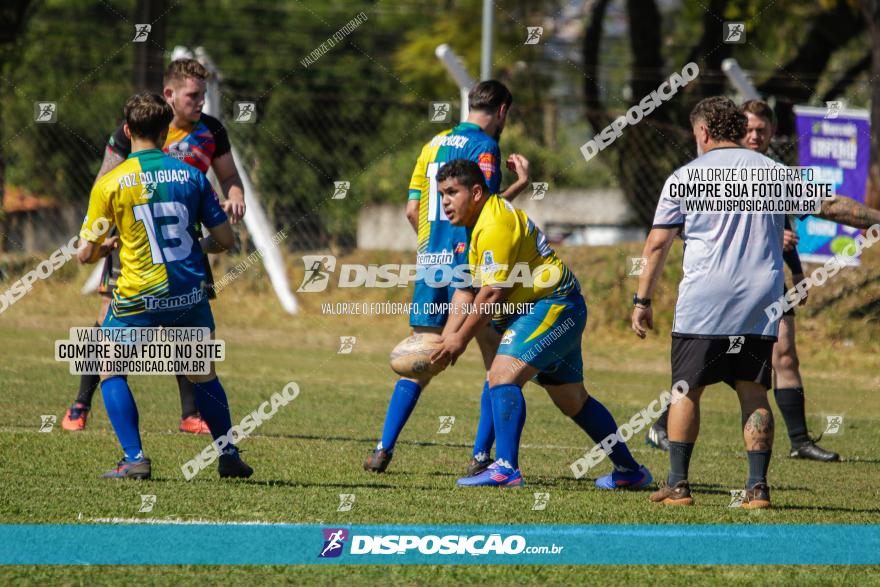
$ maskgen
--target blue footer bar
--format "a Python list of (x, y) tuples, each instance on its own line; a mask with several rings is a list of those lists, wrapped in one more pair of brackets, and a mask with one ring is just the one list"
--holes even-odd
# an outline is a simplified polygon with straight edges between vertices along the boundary
[(355, 525), (345, 526), (285, 525), (143, 524), (131, 525), (75, 524), (71, 525), (0, 525), (0, 564), (136, 564), (140, 565), (205, 564), (219, 565), (250, 564), (658, 564), (880, 564), (880, 525), (537, 525)]

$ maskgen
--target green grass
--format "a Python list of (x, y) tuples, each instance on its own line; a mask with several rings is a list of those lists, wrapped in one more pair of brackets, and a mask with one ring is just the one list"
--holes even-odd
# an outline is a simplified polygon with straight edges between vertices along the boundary
[[(801, 322), (800, 344), (811, 431), (818, 433), (826, 414), (844, 414), (845, 434), (824, 439), (822, 445), (843, 454), (846, 462), (830, 465), (787, 460), (785, 426), (778, 421), (771, 475), (774, 510), (752, 513), (728, 508), (729, 490), (741, 488), (747, 472), (735, 394), (721, 385), (704, 394), (702, 432), (691, 467), (697, 506), (671, 510), (650, 505), (645, 492), (611, 493), (596, 491), (591, 479), (574, 480), (567, 465), (590, 448), (581, 430), (557, 411), (541, 388), (529, 384), (524, 392), (529, 406), (521, 459), (528, 491), (458, 491), (453, 484), (464, 468), (476, 423), (482, 372), (475, 347), (426, 390), (403, 435), (387, 475), (364, 474), (361, 463), (378, 438), (393, 379), (386, 353), (408, 332), (406, 317), (329, 317), (320, 315), (319, 301), (350, 299), (377, 301), (389, 292), (329, 292), (328, 298), (304, 299), (305, 313), (287, 317), (253, 274), (227, 288), (214, 305), (219, 337), (227, 342), (228, 359), (217, 368), (229, 395), (235, 422), (291, 380), (301, 385), (301, 395), (242, 444), (257, 473), (248, 481), (220, 482), (213, 468), (185, 483), (179, 466), (206, 446), (205, 438), (176, 433), (180, 407), (172, 377), (132, 377), (145, 449), (154, 462), (152, 483), (110, 483), (96, 477), (117, 461), (120, 451), (98, 395), (86, 432), (73, 434), (60, 430), (60, 419), (75, 393), (77, 379), (53, 359), (53, 340), (66, 338), (68, 327), (89, 324), (96, 310), (96, 299), (77, 294), (82, 274), (67, 268), (0, 315), (0, 392), (5, 408), (0, 414), (0, 523), (81, 523), (92, 518), (161, 518), (327, 524), (366, 523), (511, 523), (536, 524), (738, 523), (875, 524), (880, 522), (877, 488), (880, 477), (880, 402), (876, 338), (819, 314)], [(626, 302), (618, 299), (635, 285), (620, 274), (630, 250), (608, 248), (568, 254), (588, 293), (591, 315), (583, 347), (588, 389), (623, 422), (669, 387), (668, 313), (661, 313), (657, 335), (641, 342), (627, 330)], [(202, 581), (317, 584), (354, 583), (459, 584), (511, 579), (510, 568), (401, 566), (318, 568), (260, 567), (157, 567), (145, 568), (5, 567), (0, 570), (1, 583), (105, 584), (134, 581), (167, 585), (195, 575)], [(516, 567), (515, 583), (568, 584), (613, 576), (616, 582), (835, 584), (876, 581), (879, 575), (832, 567), (627, 567)], [(667, 472), (667, 455), (646, 449), (640, 436), (630, 442), (634, 454), (660, 478)], [(145, 487), (158, 498), (152, 514), (137, 513)], [(339, 336), (358, 336), (353, 354), (337, 355)], [(338, 493), (355, 493), (356, 502), (351, 512), (337, 512)], [(546, 511), (532, 511), (533, 490), (551, 493)], [(59, 425), (50, 433), (39, 433), (40, 415), (57, 414)], [(457, 417), (450, 434), (437, 434), (440, 415)], [(674, 274), (660, 299), (668, 311), (674, 292)], [(394, 299), (406, 299), (404, 290), (392, 292)], [(822, 291), (811, 302), (822, 308)], [(607, 472), (605, 463), (589, 474)], [(394, 255), (373, 260), (392, 263)], [(828, 332), (843, 333), (837, 341)]]

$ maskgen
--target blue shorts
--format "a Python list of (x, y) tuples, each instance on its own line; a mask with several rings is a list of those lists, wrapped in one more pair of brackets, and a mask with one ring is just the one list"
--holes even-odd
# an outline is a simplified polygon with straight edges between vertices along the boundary
[(427, 327), (442, 328), (448, 319), (449, 311), (449, 306), (456, 288), (449, 285), (443, 285), (439, 287), (432, 287), (422, 279), (415, 283), (412, 304), (410, 308), (410, 327)]
[(528, 314), (516, 315), (504, 320), (506, 330), (494, 321), (493, 326), (504, 334), (496, 354), (516, 357), (539, 371), (535, 378), (539, 384), (556, 385), (582, 382), (584, 378), (581, 350), (581, 340), (587, 318), (587, 306), (581, 293), (577, 291), (563, 297), (549, 297), (536, 301)]
[(102, 326), (111, 328), (116, 327), (120, 328), (137, 327), (194, 327), (209, 328), (213, 333), (215, 329), (215, 324), (210, 306), (206, 298), (191, 307), (159, 312), (145, 312), (123, 316), (115, 316), (112, 304), (106, 315)]

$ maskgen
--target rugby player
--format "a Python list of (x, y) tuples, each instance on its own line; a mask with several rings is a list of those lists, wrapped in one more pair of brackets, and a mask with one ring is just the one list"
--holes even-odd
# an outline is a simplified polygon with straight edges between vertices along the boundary
[[(175, 114), (162, 150), (207, 174), (209, 168), (213, 169), (221, 186), (226, 199), (221, 205), (233, 224), (239, 223), (245, 212), (243, 185), (234, 162), (227, 133), (220, 121), (202, 112), (205, 101), (206, 84), (209, 72), (195, 59), (179, 59), (170, 63), (164, 75), (164, 96)], [(99, 380), (98, 375), (81, 375), (78, 395), (61, 422), (64, 430), (75, 431), (84, 429)], [(179, 430), (183, 432), (208, 434), (208, 427), (199, 415), (195, 402), (192, 385), (182, 374), (177, 376), (182, 412)], [(126, 160), (131, 152), (131, 144), (121, 124), (109, 139), (102, 165), (97, 176), (96, 181)], [(96, 326), (103, 322), (112, 298), (119, 272), (118, 252), (106, 259), (100, 287), (101, 303)], [(213, 298), (212, 279), (209, 266), (205, 257), (209, 294)]]
[[(791, 445), (790, 457), (820, 461), (839, 461), (839, 455), (818, 446), (808, 433), (805, 411), (805, 398), (795, 340), (794, 307), (785, 311), (779, 324), (778, 339), (773, 348), (772, 364), (775, 378), (774, 395), (786, 425)], [(766, 155), (776, 129), (775, 115), (767, 103), (761, 100), (750, 100), (742, 104), (741, 109), (747, 118), (746, 134), (741, 144), (745, 147)], [(791, 271), (793, 281), (796, 285), (805, 279), (796, 246), (798, 240), (786, 215), (785, 220), (783, 246), (783, 260)], [(669, 449), (667, 430), (668, 410), (648, 430), (646, 441), (649, 445), (665, 450)], [(804, 304), (807, 298), (805, 294), (799, 303)]]
[[(489, 190), (477, 164), (461, 159), (448, 163), (438, 172), (437, 180), (445, 212), (452, 225), (466, 227), (470, 236), (468, 258), (473, 281), (473, 288), (460, 288), (455, 293), (455, 303), (468, 303), (475, 311), (450, 317), (451, 328), (443, 334), (442, 345), (432, 356), (432, 361), (454, 363), (474, 337), (491, 322), (494, 329), (503, 335), (488, 372), (488, 381), (496, 440), (496, 460), (483, 471), (458, 480), (458, 486), (491, 486), (516, 487), (524, 484), (518, 460), (520, 440), (526, 417), (526, 406), (521, 387), (533, 377), (545, 389), (559, 409), (573, 420), (596, 444), (617, 432), (617, 425), (608, 410), (584, 390), (581, 341), (587, 318), (587, 308), (576, 277), (556, 255), (544, 235), (523, 212)], [(616, 468), (613, 472), (596, 480), (597, 487), (604, 489), (639, 488), (652, 482), (649, 470), (635, 461), (624, 443), (618, 442), (608, 455)], [(529, 279), (514, 278), (526, 274), (531, 275)]]
[[(795, 311), (793, 307), (785, 311), (779, 323), (778, 338), (773, 348), (772, 362), (774, 374), (774, 397), (785, 422), (791, 446), (789, 457), (828, 462), (841, 460), (839, 454), (819, 447), (809, 435), (805, 412), (805, 397), (803, 383), (800, 372), (795, 336)], [(747, 130), (743, 146), (766, 155), (776, 130), (775, 114), (768, 104), (761, 100), (749, 100), (742, 104), (741, 109), (747, 118)], [(791, 272), (794, 285), (805, 279), (797, 248), (798, 239), (786, 215), (786, 224), (784, 229), (783, 258)], [(800, 305), (808, 301), (805, 294), (800, 301)]]
[[(96, 235), (87, 229), (95, 219), (105, 218), (118, 229), (121, 270), (110, 307), (102, 326), (108, 328), (151, 327), (206, 327), (213, 333), (215, 326), (205, 289), (205, 253), (222, 253), (234, 246), (234, 236), (226, 215), (205, 175), (196, 168), (163, 153), (160, 147), (165, 143), (174, 112), (163, 96), (144, 93), (133, 96), (126, 104), (123, 131), (131, 146), (131, 155), (96, 182), (91, 191), (88, 212), (83, 225), (78, 261), (95, 264), (108, 249), (102, 246), (104, 235)], [(102, 374), (100, 386), (108, 415), (124, 453), (116, 468), (102, 475), (106, 478), (148, 479), (151, 474), (151, 461), (144, 456), (138, 426), (138, 412), (125, 375)], [(215, 373), (212, 361), (209, 375), (187, 375), (193, 386), (196, 404), (215, 441), (228, 433), (232, 425), (226, 394)], [(240, 457), (237, 449), (230, 443), (219, 456), (220, 477), (249, 477), (253, 471)], [(184, 299), (190, 303), (173, 310), (151, 310), (146, 304), (146, 296), (177, 301)], [(207, 228), (209, 236), (200, 239), (199, 222)], [(152, 173), (153, 183), (142, 183), (144, 173)], [(169, 175), (177, 180), (161, 181)], [(178, 181), (182, 174), (187, 181)]]
[[(418, 236), (417, 263), (419, 267), (428, 269), (426, 277), (416, 280), (410, 316), (410, 325), (414, 333), (440, 333), (447, 321), (454, 284), (440, 284), (445, 266), (467, 265), (467, 233), (464, 228), (451, 225), (443, 209), (437, 186), (436, 175), (446, 162), (460, 158), (469, 159), (478, 165), (493, 193), (500, 191), (501, 177), (499, 140), (505, 125), (513, 97), (506, 85), (494, 80), (478, 82), (471, 90), (468, 97), (469, 113), (466, 121), (437, 135), (423, 146), (410, 181), (406, 216)], [(380, 442), (363, 464), (365, 471), (383, 473), (393, 458), (395, 444), (422, 392), (433, 377), (427, 374), (417, 379), (401, 377), (396, 383), (389, 403)], [(488, 383), (484, 383), (481, 399), (481, 411), (472, 458), (467, 466), (469, 473), (485, 469), (492, 462), (489, 456), (494, 440)], [(528, 160), (514, 153), (506, 161), (508, 168), (516, 173), (518, 179), (504, 192), (503, 197), (513, 200), (528, 184)], [(477, 336), (487, 371), (498, 344), (498, 335), (487, 328)]]
[[(673, 240), (680, 234), (685, 242), (684, 275), (680, 284), (672, 332), (672, 381), (686, 381), (690, 392), (669, 408), (670, 474), (650, 498), (653, 502), (674, 505), (693, 505), (688, 478), (690, 459), (700, 427), (700, 399), (705, 386), (723, 381), (736, 390), (740, 402), (749, 473), (742, 508), (769, 508), (770, 494), (767, 478), (773, 443), (774, 423), (766, 393), (770, 385), (773, 346), (777, 338), (778, 321), (771, 321), (766, 309), (784, 293), (784, 277), (782, 253), (784, 222), (783, 214), (686, 214), (670, 195), (670, 185), (687, 176), (687, 169), (757, 167), (770, 168), (782, 166), (758, 152), (741, 146), (747, 127), (747, 118), (728, 97), (711, 97), (698, 102), (690, 117), (699, 157), (671, 175), (664, 186), (642, 256), (648, 259), (633, 300), (632, 329), (642, 339), (653, 326), (651, 299)], [(849, 198), (838, 196), (821, 202), (820, 217), (863, 229), (880, 221), (880, 212), (868, 209)]]

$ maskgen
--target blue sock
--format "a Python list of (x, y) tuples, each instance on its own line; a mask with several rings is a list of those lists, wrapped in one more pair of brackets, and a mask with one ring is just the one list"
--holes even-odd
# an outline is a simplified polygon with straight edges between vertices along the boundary
[(481, 396), (480, 411), (480, 416), (474, 443), (473, 456), (481, 460), (488, 459), (495, 439), (495, 432), (493, 419), (492, 400), (492, 396), (490, 392), (488, 381), (485, 381)]
[[(590, 396), (580, 412), (572, 418), (589, 436), (592, 440), (598, 444), (607, 437), (617, 432), (617, 426), (615, 420), (605, 406)], [(625, 443), (619, 441), (612, 449), (609, 458), (618, 470), (625, 471), (635, 471), (639, 470), (639, 464), (634, 460)]]
[(518, 455), (521, 436), (525, 421), (526, 407), (521, 388), (516, 385), (508, 384), (490, 387), (493, 415), (493, 420), (496, 437), (496, 459), (507, 461), (513, 469), (518, 469)]
[[(227, 397), (219, 379), (215, 378), (209, 381), (198, 383), (193, 383), (196, 405), (201, 416), (210, 429), (212, 437), (215, 441), (220, 437), (228, 434), (232, 424)], [(230, 442), (224, 450), (236, 451), (231, 438), (227, 438)]]
[(106, 411), (123, 450), (126, 460), (136, 460), (142, 457), (142, 446), (138, 428), (139, 422), (139, 414), (133, 397), (126, 380), (123, 376), (115, 376), (101, 382), (101, 389)]
[(396, 384), (389, 404), (384, 424), (380, 446), (388, 452), (392, 452), (395, 444), (401, 432), (412, 412), (420, 396), (421, 386), (415, 382), (403, 379), (399, 379)]

